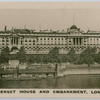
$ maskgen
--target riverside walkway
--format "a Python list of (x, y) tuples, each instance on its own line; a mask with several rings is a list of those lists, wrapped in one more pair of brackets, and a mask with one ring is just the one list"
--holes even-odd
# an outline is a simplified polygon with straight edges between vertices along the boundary
[(59, 69), (59, 75), (57, 76), (62, 76), (70, 74), (81, 74), (79, 75), (84, 74), (82, 75), (87, 74), (92, 74), (90, 75), (96, 74), (100, 74), (100, 65), (92, 65), (89, 67), (86, 65), (77, 65), (71, 64), (69, 65), (65, 65), (64, 67), (64, 64), (62, 68), (61, 66)]

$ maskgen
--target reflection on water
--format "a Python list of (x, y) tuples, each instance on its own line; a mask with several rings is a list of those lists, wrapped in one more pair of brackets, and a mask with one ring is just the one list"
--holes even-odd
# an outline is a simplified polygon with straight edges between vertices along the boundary
[(46, 89), (44, 88), (53, 89), (55, 88), (56, 89), (76, 88), (100, 88), (100, 75), (66, 75), (68, 76), (58, 78), (44, 79), (40, 80), (24, 81), (0, 81), (0, 88), (25, 88), (29, 89), (27, 88), (32, 88), (36, 89), (41, 88)]

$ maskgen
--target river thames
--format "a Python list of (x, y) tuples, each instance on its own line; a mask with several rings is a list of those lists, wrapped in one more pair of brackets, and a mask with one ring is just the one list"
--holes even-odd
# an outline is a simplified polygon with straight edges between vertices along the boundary
[(18, 88), (16, 89), (24, 88), (28, 89), (30, 88), (37, 89), (41, 89), (39, 88), (44, 89), (65, 89), (78, 88), (80, 89), (81, 88), (85, 89), (100, 88), (100, 75), (65, 75), (67, 76), (56, 78), (50, 78), (38, 80), (24, 81), (0, 81), (0, 88), (9, 88), (7, 89), (12, 88)]

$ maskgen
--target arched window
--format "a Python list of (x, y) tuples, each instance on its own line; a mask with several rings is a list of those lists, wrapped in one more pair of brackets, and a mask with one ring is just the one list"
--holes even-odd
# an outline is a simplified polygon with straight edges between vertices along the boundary
[(24, 41), (27, 42), (27, 40)]
[(28, 41), (31, 42), (31, 40)]
[(35, 45), (35, 40), (33, 40), (33, 45)]

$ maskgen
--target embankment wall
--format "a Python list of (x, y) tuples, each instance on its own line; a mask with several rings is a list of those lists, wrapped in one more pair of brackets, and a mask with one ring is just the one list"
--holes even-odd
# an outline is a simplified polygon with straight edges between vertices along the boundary
[(100, 69), (67, 69), (60, 72), (59, 70), (58, 76), (62, 76), (70, 74), (92, 74), (90, 75), (95, 74), (100, 74)]

